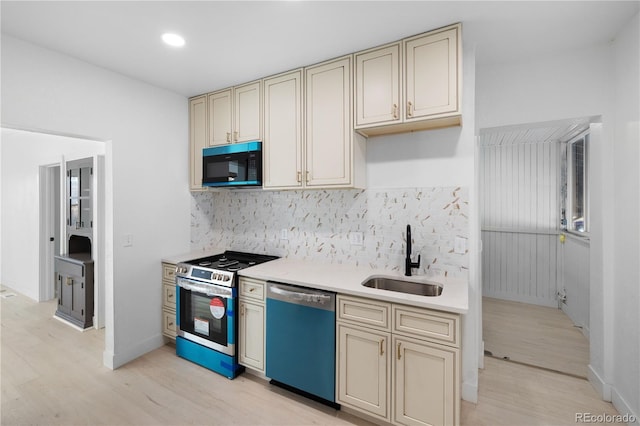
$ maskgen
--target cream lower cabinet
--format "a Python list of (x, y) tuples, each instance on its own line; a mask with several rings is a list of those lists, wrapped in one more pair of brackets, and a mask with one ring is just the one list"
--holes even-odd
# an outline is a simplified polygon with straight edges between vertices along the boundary
[(390, 360), (388, 356), (390, 344), (390, 333), (378, 332), (354, 326), (338, 323), (337, 334), (339, 341), (338, 369), (339, 373), (338, 399), (341, 403), (356, 407), (367, 413), (389, 421), (389, 394), (388, 389), (391, 369)]
[(456, 413), (456, 366), (459, 359), (459, 350), (430, 344), (414, 339), (393, 336), (393, 345), (395, 352), (393, 365), (394, 387), (394, 421), (399, 424), (408, 425), (451, 425), (460, 423)]
[(176, 265), (171, 263), (163, 262), (162, 265), (162, 278), (163, 300), (162, 312), (163, 324), (163, 335), (168, 338), (175, 340), (176, 336), (176, 288), (175, 273)]
[(367, 419), (402, 425), (459, 425), (460, 395), (459, 387), (460, 375), (460, 315), (348, 296), (338, 295), (337, 341), (337, 394), (339, 403), (358, 412), (366, 414)]
[(239, 363), (244, 366), (259, 372), (264, 373), (265, 367), (265, 305), (264, 301), (265, 289), (265, 284), (263, 281), (242, 277), (239, 280), (239, 337), (238, 341)]

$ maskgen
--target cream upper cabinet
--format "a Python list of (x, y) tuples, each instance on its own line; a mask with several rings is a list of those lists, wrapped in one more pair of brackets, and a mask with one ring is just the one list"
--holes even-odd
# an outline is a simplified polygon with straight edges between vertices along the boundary
[(305, 148), (305, 170), (303, 170), (303, 178), (306, 187), (357, 187), (362, 185), (360, 178), (364, 176), (364, 149), (353, 133), (351, 117), (351, 56), (348, 56), (313, 66), (305, 69), (305, 119)]
[(404, 337), (393, 337), (394, 356), (393, 373), (395, 383), (394, 394), (394, 422), (399, 424), (408, 425), (432, 426), (458, 424), (459, 420), (456, 416), (459, 411), (457, 407), (459, 397), (456, 388), (456, 367), (459, 362), (459, 349), (435, 345)]
[(259, 81), (234, 88), (234, 127), (232, 137), (232, 143), (260, 140), (262, 139), (261, 132), (262, 103), (261, 100), (261, 82)]
[(220, 145), (257, 140), (261, 140), (261, 82), (259, 81), (207, 94), (208, 104), (209, 146)]
[(222, 91), (211, 93), (207, 95), (208, 107), (208, 115), (209, 135), (208, 146), (221, 145), (232, 143), (231, 135), (233, 130), (232, 113), (232, 89), (227, 89)]
[(401, 72), (400, 61), (401, 43), (394, 44), (362, 52), (355, 55), (355, 128), (369, 125), (399, 122), (401, 119)]
[(461, 77), (459, 71), (461, 50), (459, 45), (461, 24), (404, 40), (404, 44), (406, 60), (405, 96), (406, 100), (405, 111), (406, 120), (417, 120), (426, 117), (459, 112), (460, 81)]
[(190, 190), (202, 190), (202, 149), (207, 146), (207, 96), (205, 95), (189, 99), (189, 134), (190, 186)]
[(263, 187), (268, 188), (297, 188), (302, 186), (303, 162), (303, 98), (302, 69), (265, 79), (263, 83), (264, 91), (264, 129), (263, 152)]
[(461, 108), (460, 104), (462, 72), (461, 61), (461, 24), (457, 24), (405, 39), (400, 42), (372, 49), (355, 54), (355, 127), (362, 135), (369, 136), (415, 131), (461, 124)]

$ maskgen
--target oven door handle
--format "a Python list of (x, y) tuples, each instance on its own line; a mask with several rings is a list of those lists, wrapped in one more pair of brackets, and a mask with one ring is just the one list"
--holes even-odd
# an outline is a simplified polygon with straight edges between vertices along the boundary
[(227, 294), (210, 286), (187, 282), (187, 281), (180, 279), (177, 283), (179, 287), (209, 296), (213, 296), (230, 297), (231, 293)]

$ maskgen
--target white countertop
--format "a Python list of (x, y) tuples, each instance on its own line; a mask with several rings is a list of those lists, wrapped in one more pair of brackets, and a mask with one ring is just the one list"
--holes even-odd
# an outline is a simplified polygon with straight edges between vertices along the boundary
[[(369, 267), (335, 264), (282, 258), (241, 270), (238, 275), (258, 279), (275, 281), (330, 291), (345, 294), (405, 304), (414, 306), (464, 314), (468, 312), (468, 284), (466, 280), (445, 278), (444, 280), (428, 279), (423, 276), (406, 277), (398, 272), (375, 269)], [(443, 286), (442, 295), (435, 297), (421, 296), (365, 287), (360, 285), (369, 278), (375, 276), (388, 276), (403, 280), (419, 281), (439, 284)]]

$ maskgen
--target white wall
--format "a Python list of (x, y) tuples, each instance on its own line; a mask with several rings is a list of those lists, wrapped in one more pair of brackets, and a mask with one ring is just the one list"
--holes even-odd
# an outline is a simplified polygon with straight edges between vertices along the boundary
[(64, 155), (64, 161), (103, 155), (105, 150), (104, 143), (2, 128), (0, 147), (2, 196), (1, 202), (2, 210), (2, 262), (4, 266), (0, 280), (3, 284), (39, 302), (39, 269), (40, 260), (38, 254), (40, 213), (39, 196), (40, 190), (39, 165), (60, 164)]
[[(161, 275), (160, 258), (189, 250), (190, 199), (188, 189), (188, 117), (187, 98), (31, 44), (2, 35), (2, 124), (9, 127), (24, 128), (59, 134), (82, 135), (90, 139), (107, 141), (105, 160), (105, 238), (107, 243), (106, 264), (106, 337), (104, 359), (105, 366), (115, 368), (163, 344), (161, 310)], [(10, 265), (3, 260), (2, 275), (13, 276), (9, 268), (21, 268), (25, 266), (22, 262)], [(122, 243), (125, 234), (133, 234), (133, 246), (124, 248)]]
[(639, 406), (639, 336), (638, 249), (638, 142), (638, 18), (637, 14), (624, 29), (616, 42), (567, 52), (560, 55), (532, 58), (526, 62), (477, 66), (477, 121), (480, 128), (549, 121), (586, 116), (602, 116), (602, 137), (592, 147), (592, 158), (597, 160), (591, 170), (591, 191), (590, 312), (590, 379), (598, 391), (606, 398), (612, 397), (619, 411), (632, 409), (637, 417)]
[(615, 114), (616, 120), (613, 144), (613, 170), (609, 170), (614, 177), (613, 191), (614, 195), (613, 213), (614, 217), (614, 274), (613, 349), (613, 361), (612, 402), (621, 411), (629, 408), (637, 417), (636, 424), (640, 424), (640, 221), (639, 217), (640, 207), (640, 128), (640, 15), (636, 14), (630, 23), (619, 34), (614, 44), (615, 60)]

